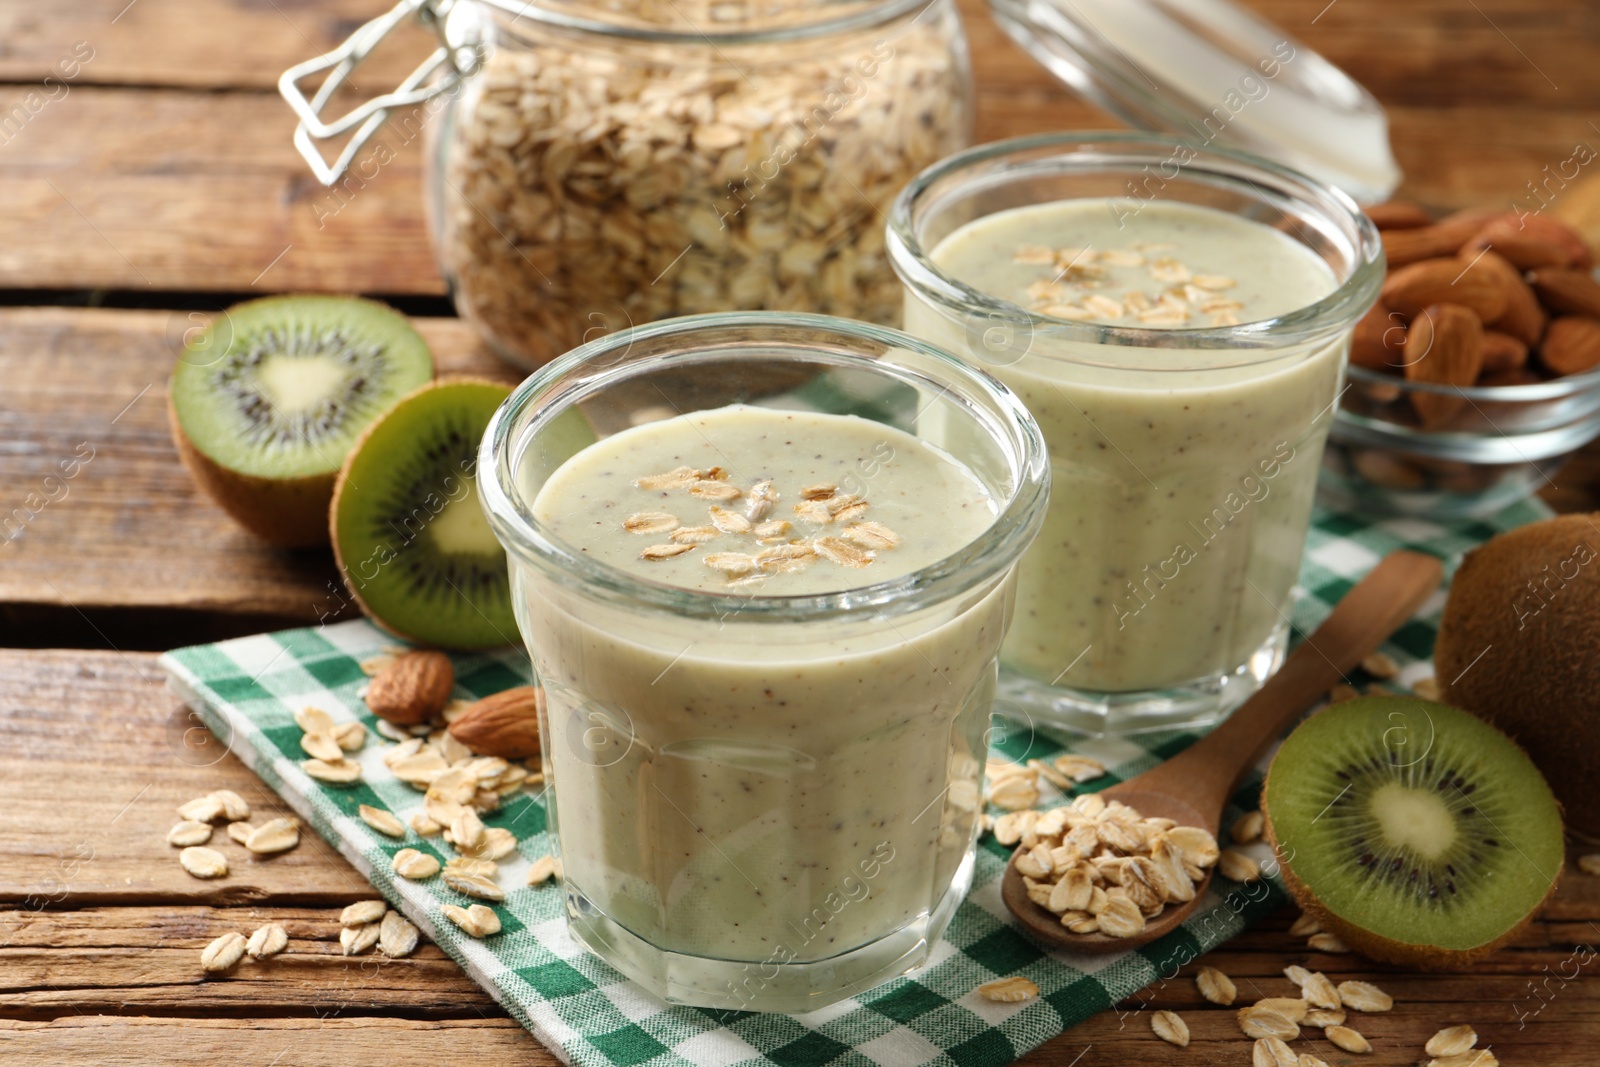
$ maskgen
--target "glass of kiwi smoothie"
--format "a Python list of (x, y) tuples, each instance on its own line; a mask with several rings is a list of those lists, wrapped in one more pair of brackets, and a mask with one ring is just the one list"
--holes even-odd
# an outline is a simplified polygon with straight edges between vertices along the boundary
[(1042, 533), (1020, 565), (1017, 612), (1005, 645), (1003, 695), (1037, 720), (1091, 733), (1114, 734), (1213, 722), (1247, 697), (1281, 661), (1320, 459), (1338, 397), (1353, 324), (1375, 301), (1384, 263), (1376, 231), (1346, 195), (1265, 159), (1152, 135), (1095, 133), (1020, 138), (959, 153), (924, 172), (901, 194), (890, 216), (888, 247), (906, 292), (905, 329), (990, 370), (1016, 391), (1041, 425), (1051, 459), (1053, 496)]
[(509, 556), (517, 618), (545, 694), (540, 728), (573, 935), (616, 968), (668, 1001), (723, 1008), (803, 1012), (854, 994), (924, 962), (970, 882), (999, 649), (1013, 608), (1015, 564), (1043, 521), (1049, 474), (1038, 426), (1005, 385), (932, 346), (891, 330), (824, 316), (751, 312), (688, 317), (621, 332), (574, 350), (526, 380), (493, 418), (481, 450), (483, 503)]

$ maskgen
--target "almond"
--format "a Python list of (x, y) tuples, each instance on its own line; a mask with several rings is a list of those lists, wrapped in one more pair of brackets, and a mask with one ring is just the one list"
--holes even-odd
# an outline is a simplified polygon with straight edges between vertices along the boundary
[(1469, 257), (1484, 249), (1492, 249), (1519, 269), (1526, 270), (1550, 266), (1567, 266), (1570, 262), (1570, 251), (1560, 245), (1518, 230), (1514, 219), (1502, 219), (1492, 223), (1462, 246), (1460, 254)]
[(1546, 308), (1552, 311), (1600, 316), (1600, 284), (1587, 271), (1561, 268), (1543, 268), (1532, 272), (1531, 279), (1533, 288)]
[(1504, 280), (1494, 271), (1477, 269), (1471, 260), (1452, 257), (1447, 259), (1431, 259), (1405, 266), (1392, 272), (1382, 287), (1381, 303), (1409, 319), (1430, 305), (1448, 303), (1469, 309), (1483, 322), (1492, 322), (1505, 311), (1510, 298)]
[(426, 722), (442, 711), (450, 699), (454, 684), (454, 672), (450, 659), (443, 653), (432, 651), (410, 651), (400, 655), (382, 668), (369, 685), (366, 696), (368, 708), (380, 718), (403, 725), (413, 725)]
[(1551, 322), (1540, 349), (1540, 361), (1551, 372), (1558, 375), (1578, 374), (1600, 366), (1600, 319), (1579, 315), (1569, 315), (1556, 318)]
[(1428, 212), (1418, 204), (1402, 201), (1392, 201), (1387, 203), (1366, 206), (1363, 210), (1379, 230), (1401, 229), (1412, 229), (1428, 226), (1433, 222)]
[(1523, 277), (1523, 273), (1497, 252), (1490, 250), (1477, 257), (1470, 270), (1484, 272), (1497, 279), (1506, 291), (1507, 299), (1506, 307), (1499, 317), (1486, 323), (1498, 331), (1509, 335), (1530, 346), (1537, 344), (1547, 324), (1547, 316), (1536, 294)]
[(542, 689), (534, 686), (524, 686), (503, 691), (474, 702), (448, 727), (450, 734), (476, 754), (511, 759), (524, 759), (537, 755), (540, 750), (538, 713), (542, 700)]
[(1514, 217), (1516, 228), (1527, 235), (1562, 246), (1570, 256), (1567, 265), (1579, 270), (1588, 271), (1596, 265), (1593, 250), (1584, 236), (1562, 219), (1550, 215), (1530, 213), (1523, 213)]
[(1428, 226), (1386, 229), (1380, 234), (1390, 270), (1421, 261), (1447, 256), (1454, 256), (1461, 247), (1481, 230), (1491, 216), (1480, 215), (1474, 216), (1459, 215), (1450, 217)]
[(1484, 334), (1481, 374), (1486, 375), (1519, 369), (1526, 364), (1528, 356), (1528, 346), (1521, 340), (1508, 334), (1493, 330), (1486, 330)]
[(1403, 320), (1379, 302), (1355, 325), (1351, 345), (1351, 362), (1366, 369), (1395, 372), (1402, 362), (1402, 351), (1405, 341), (1406, 328)]
[[(1409, 381), (1456, 386), (1470, 386), (1476, 382), (1481, 366), (1484, 328), (1470, 309), (1455, 304), (1441, 303), (1428, 306), (1415, 318), (1408, 333), (1405, 375)], [(1461, 397), (1414, 391), (1409, 396), (1424, 426), (1432, 428), (1449, 421), (1467, 402)]]

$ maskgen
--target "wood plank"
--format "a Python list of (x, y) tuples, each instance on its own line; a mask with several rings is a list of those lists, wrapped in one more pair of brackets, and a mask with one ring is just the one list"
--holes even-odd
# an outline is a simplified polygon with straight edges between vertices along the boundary
[(372, 895), (367, 883), (314, 834), (305, 834), (299, 847), (274, 857), (256, 857), (218, 833), (212, 843), (229, 858), (232, 870), (225, 878), (202, 882), (183, 871), (165, 840), (178, 804), (220, 788), (234, 789), (251, 804), (255, 816), (290, 813), (271, 791), (201, 727), (197, 718), (167, 690), (153, 655), (141, 653), (0, 650), (0, 808), (11, 814), (0, 850), (0, 902), (30, 910), (50, 906), (80, 907), (123, 902), (338, 904)]
[[(425, 941), (410, 958), (392, 960), (375, 952), (358, 958), (342, 955), (337, 908), (164, 907), (125, 906), (67, 911), (0, 911), (0, 1017), (43, 1020), (74, 1013), (133, 1015), (251, 1014), (329, 1018), (360, 1012), (414, 1018), (476, 1018), (500, 1013), (495, 1002), (434, 944)], [(291, 941), (285, 953), (265, 961), (246, 961), (224, 978), (209, 977), (198, 964), (201, 950), (214, 938), (233, 930), (245, 936), (265, 922), (282, 923)]]
[(420, 191), (421, 137), (390, 126), (380, 138), (395, 157), (363, 183), (354, 179), (333, 193), (316, 183), (292, 146), (293, 115), (277, 96), (256, 92), (208, 94), (81, 87), (35, 116), (0, 157), (0, 196), (9, 207), (0, 219), (0, 288), (99, 288), (212, 291), (346, 290), (363, 292), (439, 294), (444, 289), (428, 247)]
[[(28, 630), (45, 622), (27, 608), (52, 605), (63, 617), (58, 624), (86, 630), (84, 643), (152, 648), (171, 637), (139, 645), (141, 625), (149, 642), (149, 621), (106, 619), (105, 609), (165, 609), (169, 623), (175, 611), (225, 617), (222, 632), (245, 633), (252, 627), (312, 623), (341, 604), (328, 585), (337, 579), (328, 551), (288, 552), (267, 548), (241, 530), (196, 489), (176, 459), (165, 411), (166, 381), (183, 333), (197, 322), (188, 312), (0, 309), (0, 425), (0, 480), (12, 497), (0, 517), (0, 603), (7, 604), (13, 621), (0, 623), (5, 644), (36, 644)], [(442, 372), (484, 374), (515, 382), (521, 376), (487, 355), (459, 320), (418, 319)], [(90, 456), (71, 480), (60, 481), (60, 461)], [(187, 636), (205, 637), (193, 626)]]
[[(395, 157), (370, 180), (329, 192), (314, 182), (290, 144), (291, 114), (274, 93), (259, 91), (202, 94), (96, 86), (85, 81), (43, 107), (9, 138), (13, 150), (0, 156), (0, 196), (13, 208), (0, 218), (0, 288), (103, 288), (220, 291), (317, 289), (436, 295), (445, 291), (427, 246), (422, 212), (418, 137), (393, 125), (380, 137)], [(1549, 5), (1531, 12), (1504, 2), (1468, 14), (1440, 0), (1419, 8), (1402, 34), (1372, 0), (1344, 0), (1308, 30), (1329, 35), (1390, 106), (1396, 152), (1407, 172), (1406, 194), (1443, 207), (1508, 200), (1571, 154), (1574, 143), (1598, 139), (1588, 119), (1600, 97), (1600, 66), (1587, 61), (1600, 31), (1578, 4)], [(979, 127), (985, 139), (1051, 130), (1115, 126), (1115, 120), (1067, 92), (1017, 48), (968, 0), (980, 92)], [(212, 56), (229, 54), (222, 47), (195, 43), (193, 28), (161, 46)], [(241, 35), (274, 13), (258, 12), (242, 22), (218, 14), (215, 25)], [(9, 53), (13, 62), (35, 63), (47, 46), (26, 42)], [(1268, 8), (1293, 26), (1303, 13), (1285, 0)], [(1501, 35), (1482, 14), (1516, 27), (1523, 44)], [(142, 3), (125, 16), (155, 19), (163, 5)], [(286, 48), (275, 31), (258, 38), (263, 49)], [(345, 15), (294, 15), (332, 27)], [(228, 0), (208, 0), (209, 7), (232, 11)], [(302, 45), (328, 37), (309, 31)]]
[[(1581, 0), (1483, 0), (1469, 7), (1456, 0), (1411, 0), (1399, 21), (1388, 0), (1343, 0), (1332, 6), (1295, 0), (1247, 0), (1245, 4), (1350, 73), (1387, 102), (1415, 104), (1514, 103), (1569, 107), (1572, 97), (1600, 95), (1600, 69), (1590, 61), (1600, 37), (1600, 24)], [(67, 84), (272, 90), (284, 68), (337, 45), (355, 26), (389, 6), (372, 0), (286, 0), (268, 5), (246, 0), (189, 0), (181, 5), (134, 0), (59, 0), (47, 5), (0, 7), (0, 81), (31, 82), (64, 77), (79, 41), (94, 53)], [(1046, 85), (1048, 76), (1033, 63), (1020, 63), (980, 0), (960, 0), (981, 85)], [(364, 84), (380, 88), (399, 81), (431, 43), (419, 28), (375, 54), (359, 75)]]

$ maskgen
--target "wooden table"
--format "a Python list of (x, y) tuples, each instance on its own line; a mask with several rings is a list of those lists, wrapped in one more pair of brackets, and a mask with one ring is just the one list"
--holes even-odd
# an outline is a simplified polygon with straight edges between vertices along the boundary
[[(431, 945), (395, 963), (339, 955), (337, 909), (371, 890), (318, 840), (217, 883), (198, 882), (180, 871), (163, 839), (180, 801), (225, 786), (265, 811), (281, 807), (164, 689), (152, 653), (179, 644), (316, 621), (340, 604), (328, 554), (266, 551), (230, 524), (184, 477), (168, 437), (162, 393), (177, 346), (194, 315), (261, 292), (323, 290), (378, 294), (417, 317), (444, 367), (516, 377), (487, 357), (453, 315), (425, 241), (415, 144), (364, 185), (330, 193), (313, 182), (290, 146), (291, 118), (273, 89), (280, 70), (327, 47), (385, 6), (383, 0), (10, 0), (0, 17), (0, 475), (0, 735), (0, 1062), (133, 1064), (551, 1063), (555, 1061)], [(1409, 195), (1440, 206), (1506, 202), (1585, 142), (1600, 142), (1600, 13), (1580, 0), (1251, 0), (1252, 5), (1362, 80), (1388, 105)], [(1471, 972), (1419, 977), (1301, 948), (1281, 915), (1211, 955), (1248, 996), (1288, 990), (1280, 968), (1291, 962), (1380, 982), (1399, 1002), (1393, 1014), (1361, 1020), (1381, 1064), (1413, 1063), (1437, 1026), (1471, 1021), (1509, 1064), (1593, 1064), (1600, 1046), (1600, 985), (1590, 945), (1600, 930), (1600, 879), (1570, 874), (1546, 914), (1509, 949)], [(1056, 1065), (1239, 1064), (1250, 1053), (1226, 1011), (1204, 1009), (1186, 977), (1166, 984), (1057, 1038), (1025, 1062)], [(1067, 94), (1003, 38), (976, 1), (965, 3), (982, 89), (979, 127), (987, 138), (1115, 123)], [(197, 953), (212, 937), (274, 919), (287, 925), (296, 950), (274, 963), (204, 980)], [(1571, 464), (1546, 495), (1561, 508), (1595, 507), (1595, 461)], [(1181, 1053), (1153, 1039), (1144, 1010), (1185, 1009), (1195, 1042)], [(61, 458), (93, 456), (70, 481), (47, 481)], [(370, 74), (393, 82), (417, 48)], [(1353, 1060), (1318, 1041), (1330, 1064)]]

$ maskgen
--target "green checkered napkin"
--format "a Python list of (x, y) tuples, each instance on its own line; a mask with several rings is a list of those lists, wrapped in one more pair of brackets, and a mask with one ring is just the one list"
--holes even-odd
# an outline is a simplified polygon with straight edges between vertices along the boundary
[[(358, 804), (390, 809), (406, 821), (423, 796), (391, 776), (380, 759), (388, 744), (375, 738), (360, 754), (365, 781), (350, 787), (329, 786), (304, 775), (293, 709), (312, 703), (342, 720), (374, 721), (357, 694), (367, 680), (358, 664), (389, 646), (392, 640), (363, 620), (181, 649), (162, 657), (173, 686), (242, 759), (540, 1040), (568, 1062), (598, 1067), (768, 1065), (1004, 1065), (1090, 1015), (1131, 995), (1228, 938), (1284, 901), (1278, 886), (1222, 883), (1184, 927), (1152, 945), (1120, 957), (1076, 957), (1040, 950), (1009, 921), (998, 890), (1007, 851), (987, 836), (979, 847), (974, 886), (923, 970), (803, 1017), (665, 1006), (576, 945), (565, 933), (561, 889), (523, 886), (528, 860), (553, 851), (542, 796), (517, 795), (484, 822), (514, 831), (522, 849), (503, 863), (502, 885), (514, 888), (498, 908), (503, 932), (482, 942), (467, 937), (441, 915), (442, 904), (470, 904), (435, 880), (416, 884), (393, 876), (389, 858), (404, 846), (445, 858), (450, 849), (437, 838), (394, 841), (373, 832), (355, 816)], [(1307, 547), (1294, 623), (1302, 634), (1319, 623), (1336, 600), (1386, 552), (1417, 547), (1453, 562), (1460, 552), (1500, 531), (1546, 516), (1543, 505), (1528, 501), (1487, 520), (1446, 524), (1419, 519), (1366, 520), (1318, 510)], [(1172, 732), (1125, 740), (1074, 741), (1071, 750), (1101, 759), (1110, 772), (1089, 785), (1100, 789), (1145, 770), (1194, 741), (1194, 734)], [(528, 681), (526, 658), (510, 652), (457, 657), (458, 696), (480, 696)], [(1395, 636), (1388, 649), (1403, 666), (1402, 684), (1426, 675), (1442, 593)], [(996, 754), (1013, 759), (1054, 756), (1066, 749), (1062, 740), (1013, 726), (994, 730)], [(1039, 999), (1021, 1004), (988, 1003), (973, 994), (978, 985), (1009, 974), (1029, 976), (1042, 990)], [(1255, 775), (1235, 799), (1240, 808), (1253, 807), (1260, 778)], [(1246, 847), (1265, 859), (1264, 845)]]

